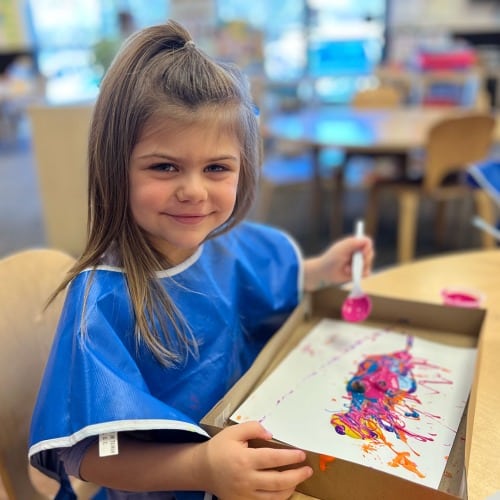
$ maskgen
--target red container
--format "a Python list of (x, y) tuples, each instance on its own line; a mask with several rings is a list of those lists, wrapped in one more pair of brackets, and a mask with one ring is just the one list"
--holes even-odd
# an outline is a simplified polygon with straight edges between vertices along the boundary
[(422, 51), (417, 54), (416, 59), (416, 64), (418, 68), (424, 71), (449, 70), (463, 70), (471, 68), (472, 66), (476, 64), (476, 55), (474, 51), (469, 49), (464, 49), (447, 52), (428, 52)]

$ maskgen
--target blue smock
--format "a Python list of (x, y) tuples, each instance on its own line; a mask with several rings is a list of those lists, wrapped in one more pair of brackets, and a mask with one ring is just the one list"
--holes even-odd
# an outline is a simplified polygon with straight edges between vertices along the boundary
[[(283, 232), (260, 224), (244, 222), (229, 232), (207, 241), (187, 261), (156, 274), (199, 342), (199, 358), (189, 357), (184, 364), (168, 368), (160, 364), (145, 345), (136, 342), (134, 316), (122, 268), (104, 265), (81, 272), (70, 284), (32, 418), (29, 448), (30, 461), (36, 467), (62, 484), (59, 498), (71, 498), (63, 495), (67, 484), (64, 468), (56, 452), (61, 448), (72, 446), (86, 438), (108, 432), (147, 431), (152, 439), (170, 442), (193, 442), (207, 439), (208, 435), (199, 425), (200, 420), (247, 370), (270, 337), (283, 323), (300, 299), (302, 274), (302, 260), (296, 244)], [(177, 492), (176, 498), (203, 498), (203, 493)]]

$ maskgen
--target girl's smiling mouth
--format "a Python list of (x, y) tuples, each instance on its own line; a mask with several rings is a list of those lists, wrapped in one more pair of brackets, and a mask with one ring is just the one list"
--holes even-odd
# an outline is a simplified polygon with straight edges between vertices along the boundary
[(168, 213), (166, 215), (175, 221), (182, 224), (190, 224), (194, 225), (203, 221), (207, 218), (209, 214), (174, 214)]

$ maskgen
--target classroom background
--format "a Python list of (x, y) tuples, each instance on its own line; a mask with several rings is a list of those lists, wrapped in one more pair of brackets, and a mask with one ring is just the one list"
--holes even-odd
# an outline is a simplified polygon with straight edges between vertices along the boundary
[[(310, 106), (326, 106), (335, 110), (352, 106), (357, 93), (388, 83), (399, 91), (399, 106), (476, 109), (496, 114), (500, 105), (500, 2), (496, 0), (364, 0), (360, 2), (341, 0), (256, 0), (251, 3), (233, 0), (69, 0), (63, 3), (52, 0), (0, 0), (0, 166), (0, 252), (2, 256), (26, 247), (51, 245), (47, 196), (54, 200), (66, 187), (53, 182), (51, 194), (44, 193), (42, 161), (37, 155), (34, 119), (29, 110), (39, 107), (60, 109), (90, 105), (99, 91), (99, 82), (122, 40), (134, 30), (172, 17), (187, 26), (199, 46), (213, 56), (238, 63), (248, 75), (260, 110), (261, 124), (277, 113), (292, 112)], [(307, 255), (321, 250), (333, 236), (330, 230), (335, 195), (328, 174), (322, 179), (323, 201), (320, 220), (311, 221), (315, 192), (311, 187), (310, 159), (302, 146), (273, 138), (265, 138), (268, 158), (279, 158), (277, 169), (270, 171), (251, 217), (285, 228), (299, 241)], [(432, 230), (433, 206), (422, 203), (420, 209), (415, 257), (481, 246), (481, 234), (470, 223), (473, 209), (470, 203), (463, 209), (461, 201), (449, 209), (445, 227), (446, 235), (438, 244)], [(369, 155), (351, 155), (345, 172), (341, 230), (348, 233), (364, 209), (373, 179), (393, 172), (392, 158)], [(398, 209), (389, 200), (380, 207), (376, 268), (396, 263)], [(50, 152), (54, 165), (64, 148), (81, 129), (67, 125), (62, 133), (52, 129), (58, 147)], [(324, 161), (331, 166), (346, 160), (343, 151), (325, 148)], [(72, 201), (66, 200), (57, 207), (60, 227), (62, 213), (72, 213)], [(486, 160), (498, 158), (498, 144), (494, 142)], [(50, 118), (42, 117), (46, 134), (51, 131)], [(311, 225), (319, 226), (312, 236)]]

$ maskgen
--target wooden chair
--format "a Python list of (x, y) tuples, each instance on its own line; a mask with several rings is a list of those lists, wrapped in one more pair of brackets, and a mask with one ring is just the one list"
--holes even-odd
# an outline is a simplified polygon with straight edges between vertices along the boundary
[(362, 108), (381, 108), (394, 107), (402, 105), (404, 98), (403, 93), (393, 86), (385, 85), (381, 85), (381, 86), (360, 90), (354, 94), (351, 103), (352, 106)]
[(46, 237), (45, 242), (48, 247), (60, 249), (76, 257), (82, 252), (85, 241), (87, 221), (87, 142), (93, 105), (89, 104), (56, 106), (42, 105), (31, 107), (28, 112), (31, 123), (34, 153), (38, 176), (43, 210), (43, 217)]
[[(40, 249), (28, 249), (0, 259), (0, 381), (0, 476), (9, 500), (40, 500), (53, 497), (57, 490), (56, 482), (49, 479), (28, 465), (28, 434), (34, 403), (62, 305), (63, 296), (59, 296), (48, 308), (44, 309), (47, 300), (74, 261), (72, 257), (58, 250)], [(76, 480), (75, 487), (80, 498), (91, 498), (96, 489), (94, 485)]]
[(443, 235), (444, 203), (454, 199), (465, 200), (473, 196), (479, 213), (484, 209), (484, 194), (479, 190), (473, 191), (465, 181), (466, 169), (472, 164), (486, 159), (490, 153), (492, 145), (492, 136), (495, 124), (494, 118), (487, 114), (472, 112), (460, 115), (443, 119), (430, 130), (425, 148), (422, 175), (420, 179), (416, 180), (405, 178), (398, 180), (381, 180), (373, 185), (369, 191), (366, 214), (366, 232), (375, 237), (377, 225), (379, 197), (384, 191), (396, 195), (398, 204), (397, 255), (399, 262), (412, 261), (415, 253), (417, 224), (420, 199), (426, 197), (434, 200), (438, 205), (435, 230), (438, 237)]

